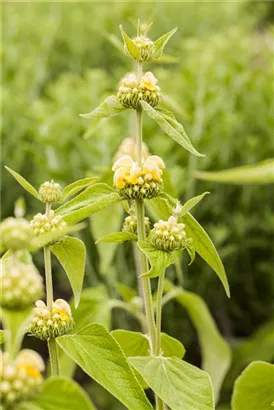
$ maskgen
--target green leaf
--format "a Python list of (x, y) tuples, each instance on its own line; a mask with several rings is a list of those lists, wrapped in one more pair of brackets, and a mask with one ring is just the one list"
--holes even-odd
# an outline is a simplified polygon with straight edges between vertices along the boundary
[(92, 324), (85, 327), (75, 334), (63, 336), (56, 339), (59, 345), (85, 372), (125, 405), (129, 410), (153, 410), (140, 385), (134, 375), (121, 349), (111, 334), (101, 325), (96, 324)]
[(128, 359), (131, 364), (141, 375), (155, 393), (169, 406), (171, 410), (213, 410), (214, 406), (213, 393), (210, 378), (208, 374), (194, 366), (177, 358), (153, 357), (132, 357)]
[(65, 187), (62, 192), (61, 202), (65, 201), (67, 199), (72, 196), (76, 194), (81, 190), (87, 186), (93, 183), (93, 182), (98, 179), (95, 177), (86, 177), (88, 178), (81, 179), (70, 184)]
[(147, 277), (154, 278), (159, 276), (163, 270), (173, 263), (174, 263), (174, 259), (172, 253), (159, 250), (154, 247), (155, 246), (150, 243), (145, 241), (138, 241), (138, 246), (142, 252), (146, 255), (149, 260), (151, 265), (151, 269), (147, 272), (141, 275), (143, 277)]
[(55, 255), (67, 274), (69, 280), (74, 294), (74, 299), (75, 307), (78, 306), (80, 301), (83, 282), (85, 270), (86, 256), (86, 249), (84, 243), (79, 239), (74, 237), (70, 237), (66, 236), (62, 241), (51, 246), (51, 252)]
[(195, 249), (193, 245), (193, 242), (191, 238), (186, 238), (185, 241), (185, 249), (186, 249), (188, 254), (190, 258), (190, 262), (189, 265), (190, 265), (194, 262), (196, 255)]
[(186, 214), (194, 207), (203, 199), (205, 195), (209, 194), (209, 192), (205, 192), (202, 194), (194, 197), (189, 200), (183, 205), (182, 210), (180, 215), (183, 216)]
[(165, 47), (168, 42), (173, 35), (177, 31), (177, 27), (165, 34), (159, 38), (154, 42), (155, 50), (154, 55), (153, 53), (153, 58), (159, 58), (163, 53)]
[(35, 188), (26, 180), (19, 174), (8, 167), (6, 165), (5, 167), (8, 171), (17, 181), (23, 188), (37, 199), (41, 201), (40, 195), (39, 194)]
[(215, 272), (221, 281), (228, 297), (230, 297), (230, 292), (225, 270), (223, 264), (213, 243), (207, 233), (191, 214), (187, 213), (182, 219), (185, 224), (185, 230), (188, 238), (192, 238), (194, 247), (196, 251), (208, 264)]
[(245, 409), (252, 410), (273, 410), (274, 392), (274, 365), (266, 362), (257, 361), (251, 363), (242, 373), (235, 382), (232, 399), (232, 410), (241, 410)]
[(184, 357), (185, 353), (185, 349), (182, 343), (176, 339), (170, 336), (165, 333), (161, 333), (161, 348), (163, 352), (163, 356), (166, 357), (173, 357), (173, 356), (177, 357), (181, 359)]
[(268, 159), (253, 165), (249, 165), (238, 167), (221, 171), (213, 172), (208, 172), (198, 171), (194, 174), (196, 178), (203, 180), (215, 182), (219, 183), (238, 184), (274, 184), (274, 159)]
[(114, 116), (126, 110), (128, 110), (124, 107), (123, 107), (115, 95), (114, 95), (107, 97), (99, 106), (89, 113), (85, 114), (80, 114), (80, 116), (86, 119), (96, 120), (100, 120), (100, 119), (109, 117)]
[(95, 406), (91, 402), (87, 394), (84, 389), (79, 386), (76, 382), (68, 378), (62, 377), (52, 377), (44, 381), (41, 391), (35, 396), (34, 402), (35, 406), (36, 404), (43, 410), (96, 410)]
[(127, 232), (118, 232), (110, 234), (109, 234), (102, 237), (96, 241), (96, 244), (101, 242), (114, 243), (122, 243), (126, 241), (137, 241), (138, 239), (137, 235), (133, 233)]
[(116, 282), (115, 286), (118, 292), (121, 296), (126, 302), (130, 303), (133, 298), (137, 297), (137, 293), (136, 290), (122, 283), (118, 282)]
[(0, 332), (0, 344), (6, 343), (5, 342), (6, 336), (5, 335), (5, 331), (1, 329)]
[(202, 367), (211, 377), (215, 395), (216, 402), (218, 401), (219, 393), (225, 376), (230, 366), (231, 360), (231, 351), (229, 346), (220, 333), (208, 308), (203, 299), (199, 296), (197, 294), (186, 291), (181, 288), (173, 286), (171, 282), (165, 280), (165, 289), (171, 295), (173, 294), (177, 302), (183, 306), (187, 311), (197, 331), (202, 353)]
[[(205, 155), (201, 154), (194, 148), (186, 134), (183, 130), (183, 128), (177, 121), (170, 117), (165, 116), (160, 112), (156, 110), (150, 105), (144, 101), (141, 101), (141, 105), (144, 110), (152, 119), (156, 121), (163, 130), (168, 135), (180, 145), (185, 149), (195, 155), (201, 157)], [(175, 122), (178, 125), (177, 130), (174, 126)], [(173, 122), (173, 124), (170, 123)]]
[(140, 52), (137, 46), (131, 39), (123, 29), (122, 25), (120, 25), (120, 29), (124, 42), (125, 48), (127, 53), (132, 59), (136, 60), (140, 60), (141, 58)]

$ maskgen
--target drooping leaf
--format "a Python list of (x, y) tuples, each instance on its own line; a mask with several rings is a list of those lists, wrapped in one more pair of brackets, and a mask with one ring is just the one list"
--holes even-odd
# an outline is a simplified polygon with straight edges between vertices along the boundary
[[(156, 121), (163, 130), (169, 136), (180, 145), (185, 149), (195, 155), (201, 157), (205, 155), (201, 154), (194, 148), (182, 127), (174, 118), (165, 116), (160, 112), (155, 109), (150, 105), (144, 101), (141, 101), (142, 108), (149, 116), (151, 118)], [(175, 124), (179, 125), (176, 127), (173, 125)]]
[(203, 194), (196, 196), (192, 198), (185, 203), (182, 208), (181, 215), (182, 216), (184, 216), (186, 214), (194, 207), (203, 199), (205, 195), (209, 194), (209, 192), (204, 192)]
[(95, 177), (86, 177), (88, 178), (81, 179), (70, 184), (65, 187), (62, 192), (61, 201), (62, 202), (69, 198), (70, 197), (76, 194), (84, 188), (96, 181), (98, 179)]
[(250, 364), (242, 373), (235, 382), (232, 399), (232, 410), (243, 410), (248, 408), (248, 410), (273, 410), (274, 394), (274, 365), (266, 362), (256, 361)]
[(138, 246), (143, 253), (147, 256), (151, 265), (151, 269), (147, 272), (140, 276), (154, 278), (159, 276), (163, 270), (173, 263), (174, 263), (174, 259), (172, 253), (159, 250), (154, 247), (155, 246), (150, 243), (145, 241), (138, 241)]
[(99, 106), (89, 113), (85, 114), (80, 114), (80, 116), (86, 119), (95, 120), (100, 120), (100, 119), (109, 117), (114, 116), (126, 110), (126, 108), (121, 105), (121, 104), (115, 95), (114, 95), (107, 97)]
[(132, 59), (136, 60), (140, 60), (141, 58), (140, 52), (137, 46), (131, 39), (123, 29), (122, 25), (120, 25), (120, 30), (124, 41), (124, 45), (127, 53)]
[(184, 307), (187, 311), (197, 331), (202, 353), (202, 367), (211, 377), (215, 395), (215, 401), (218, 401), (219, 394), (222, 383), (230, 366), (231, 360), (231, 351), (229, 346), (220, 333), (208, 308), (204, 301), (201, 297), (194, 293), (186, 291), (181, 288), (173, 286), (171, 282), (165, 280), (165, 290), (174, 294), (176, 301)]
[(24, 189), (37, 199), (41, 201), (40, 196), (36, 189), (26, 180), (19, 174), (8, 167), (6, 165), (5, 167), (8, 171), (17, 181)]
[(218, 183), (237, 184), (269, 184), (274, 183), (274, 159), (268, 159), (253, 165), (247, 165), (230, 169), (227, 169), (222, 171), (212, 172), (196, 171), (194, 175), (199, 179)]
[(159, 357), (132, 357), (128, 359), (131, 364), (140, 374), (156, 394), (169, 406), (171, 410), (214, 410), (214, 403), (212, 387), (209, 375), (207, 373), (192, 365), (175, 357), (171, 358)]
[(75, 334), (62, 336), (56, 339), (61, 348), (92, 378), (100, 384), (125, 405), (129, 410), (152, 410), (152, 408), (125, 357), (121, 349), (116, 341), (113, 337), (102, 325), (96, 324), (92, 324), (86, 326)]
[(137, 241), (138, 239), (137, 235), (133, 233), (127, 232), (114, 232), (116, 233), (109, 234), (102, 237), (96, 241), (96, 244), (101, 242), (118, 243), (122, 243), (126, 241)]
[(153, 58), (159, 58), (163, 53), (165, 47), (168, 42), (173, 35), (177, 31), (177, 27), (165, 34), (159, 38), (154, 42), (155, 50), (154, 55), (153, 53)]
[(71, 285), (73, 291), (75, 307), (79, 305), (81, 294), (85, 270), (86, 256), (86, 249), (84, 243), (80, 239), (73, 237), (66, 236), (62, 241), (51, 246), (51, 250), (58, 260), (64, 269), (67, 275)]

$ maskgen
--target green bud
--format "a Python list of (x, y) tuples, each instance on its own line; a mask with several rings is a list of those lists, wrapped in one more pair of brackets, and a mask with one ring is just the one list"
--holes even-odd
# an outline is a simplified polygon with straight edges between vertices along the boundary
[(60, 230), (66, 227), (66, 222), (61, 219), (63, 218), (59, 215), (55, 215), (54, 211), (50, 210), (49, 214), (43, 214), (39, 213), (35, 215), (33, 219), (30, 223), (32, 229), (35, 236), (39, 236), (53, 231), (56, 230)]
[(186, 240), (186, 233), (184, 229), (186, 225), (177, 222), (177, 217), (172, 216), (166, 221), (160, 220), (159, 222), (154, 224), (154, 228), (151, 232), (151, 240), (155, 247), (160, 250), (167, 251), (171, 251), (183, 249), (185, 248)]
[[(137, 219), (136, 215), (129, 215), (129, 216), (125, 218), (122, 229), (123, 232), (127, 232), (136, 234), (137, 236)], [(148, 217), (145, 217), (144, 219), (146, 235), (148, 235), (150, 231), (150, 222)]]
[(155, 51), (155, 49), (154, 42), (149, 39), (149, 38), (142, 36), (140, 36), (132, 40), (138, 48), (140, 52), (141, 60), (142, 61), (148, 61), (152, 59), (153, 59), (153, 55)]
[(28, 248), (30, 240), (32, 236), (32, 231), (29, 222), (22, 218), (18, 218), (10, 217), (3, 220), (4, 221), (0, 224), (1, 238), (1, 249), (4, 250), (10, 249), (15, 251), (17, 250), (24, 249)]
[(135, 184), (126, 184), (123, 188), (119, 190), (119, 194), (121, 198), (129, 200), (144, 199), (150, 199), (155, 197), (158, 196), (162, 189), (163, 184), (162, 183), (162, 179), (159, 181), (148, 180), (143, 183), (138, 182)]
[(54, 183), (53, 179), (51, 182), (47, 181), (42, 184), (39, 189), (39, 194), (40, 196), (42, 201), (46, 203), (52, 203), (60, 201), (61, 196), (62, 192), (61, 187), (58, 183)]

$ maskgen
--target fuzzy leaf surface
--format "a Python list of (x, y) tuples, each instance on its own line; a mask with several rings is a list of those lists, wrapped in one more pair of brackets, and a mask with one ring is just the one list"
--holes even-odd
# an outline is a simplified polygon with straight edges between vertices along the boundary
[(99, 106), (89, 113), (85, 114), (80, 114), (80, 116), (86, 119), (96, 120), (100, 120), (100, 119), (109, 117), (114, 116), (126, 110), (121, 104), (115, 95), (114, 95), (107, 97)]

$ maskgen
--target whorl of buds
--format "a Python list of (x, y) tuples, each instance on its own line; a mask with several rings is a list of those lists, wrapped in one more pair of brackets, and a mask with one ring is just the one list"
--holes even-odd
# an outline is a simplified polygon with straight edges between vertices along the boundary
[(132, 159), (129, 155), (125, 155), (115, 162), (112, 168), (114, 172), (114, 184), (119, 191), (120, 196), (124, 199), (141, 199), (145, 198), (149, 199), (157, 196), (161, 192), (163, 180), (162, 179), (162, 175), (165, 165), (162, 159), (157, 156), (150, 156), (143, 162), (141, 167), (135, 162)]
[(26, 349), (19, 352), (19, 353), (13, 362), (9, 362), (9, 358), (7, 353), (0, 353), (0, 379), (1, 383), (0, 387), (1, 395), (1, 402), (4, 408), (9, 408), (16, 403), (32, 397), (39, 389), (43, 381), (43, 378), (41, 374), (45, 369), (45, 365), (41, 356), (33, 350)]
[[(136, 143), (134, 138), (129, 137), (124, 139), (119, 147), (115, 157), (116, 160), (124, 156), (124, 155), (128, 155), (131, 156), (134, 161), (137, 159), (137, 148)], [(145, 160), (150, 154), (147, 146), (143, 141), (142, 144), (142, 155)]]
[(145, 101), (153, 107), (158, 106), (161, 97), (160, 88), (157, 84), (158, 81), (155, 77), (151, 72), (146, 72), (140, 80), (138, 80), (136, 75), (131, 73), (127, 75), (123, 78), (121, 82), (118, 90), (117, 97), (120, 102), (125, 108), (129, 108), (138, 109), (142, 108), (141, 101)]
[[(140, 53), (141, 59), (139, 60), (143, 61), (147, 61), (152, 59), (154, 54), (155, 50), (154, 42), (148, 38), (144, 36), (139, 36), (132, 40), (134, 44), (138, 47)], [(126, 48), (125, 46), (125, 50), (126, 52)]]
[(39, 194), (40, 196), (42, 201), (46, 203), (52, 203), (60, 201), (61, 196), (62, 192), (61, 187), (58, 183), (54, 183), (53, 179), (51, 182), (47, 181), (42, 184), (39, 189)]
[(60, 230), (65, 228), (66, 226), (66, 222), (61, 219), (63, 218), (59, 215), (55, 215), (54, 211), (50, 210), (49, 214), (43, 214), (39, 213), (35, 215), (33, 219), (30, 223), (32, 229), (35, 236), (39, 236), (53, 231), (56, 230)]
[(58, 337), (68, 333), (72, 328), (74, 324), (69, 304), (63, 299), (57, 299), (53, 304), (51, 311), (42, 300), (38, 300), (34, 309), (34, 317), (29, 325), (28, 332), (32, 335), (42, 340), (46, 340)]
[[(129, 216), (125, 218), (122, 229), (123, 232), (127, 232), (132, 233), (137, 235), (138, 231), (137, 230), (137, 219), (136, 215), (129, 215)], [(144, 220), (146, 234), (148, 237), (150, 230), (150, 222), (148, 217), (145, 217)]]
[(170, 251), (179, 250), (184, 248), (186, 239), (185, 224), (181, 223), (178, 223), (177, 219), (174, 215), (169, 217), (168, 221), (159, 220), (159, 222), (155, 223), (152, 231), (151, 232), (151, 238), (152, 242), (156, 248), (165, 251)]
[(18, 309), (22, 309), (34, 303), (39, 298), (43, 297), (43, 280), (33, 263), (23, 263), (15, 255), (6, 259), (1, 262), (0, 281), (1, 307), (17, 310)]
[(10, 249), (15, 251), (17, 250), (24, 249), (28, 248), (30, 240), (32, 235), (32, 231), (29, 222), (22, 218), (18, 218), (11, 217), (4, 219), (0, 225), (1, 239), (1, 249), (3, 250)]

